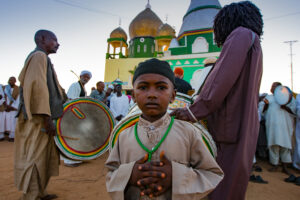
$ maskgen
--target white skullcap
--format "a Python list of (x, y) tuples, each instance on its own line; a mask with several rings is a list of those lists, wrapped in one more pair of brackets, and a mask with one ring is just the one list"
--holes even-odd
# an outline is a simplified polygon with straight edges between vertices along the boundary
[(207, 58), (203, 61), (204, 65), (214, 64), (217, 60), (217, 58), (215, 57), (209, 57)]
[(92, 78), (92, 76), (91, 72), (87, 70), (83, 70), (80, 74), (80, 76), (87, 74), (91, 77), (89, 78)]

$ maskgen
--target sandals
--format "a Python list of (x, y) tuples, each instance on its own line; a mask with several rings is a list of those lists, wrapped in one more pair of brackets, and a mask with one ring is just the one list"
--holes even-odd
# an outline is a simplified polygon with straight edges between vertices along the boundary
[(59, 197), (55, 194), (49, 194), (41, 198), (41, 200), (50, 200), (58, 198)]
[(300, 186), (300, 175), (299, 177), (295, 177), (293, 174), (291, 175), (287, 178), (284, 179), (285, 182), (294, 183), (295, 183), (295, 184)]
[(264, 180), (263, 179), (260, 175), (256, 176), (255, 175), (251, 175), (249, 181), (256, 183), (266, 184), (269, 182)]

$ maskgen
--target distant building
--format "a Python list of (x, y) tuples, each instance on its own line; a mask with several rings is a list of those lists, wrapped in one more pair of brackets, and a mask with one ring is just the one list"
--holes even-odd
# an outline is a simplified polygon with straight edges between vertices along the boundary
[(120, 26), (111, 32), (110, 37), (107, 41), (108, 45), (106, 57), (105, 72), (105, 82), (111, 82), (117, 78), (124, 82), (123, 88), (128, 89), (132, 88), (131, 82), (132, 78), (130, 71), (133, 72), (138, 63), (147, 59), (154, 57), (167, 61), (173, 69), (181, 66), (184, 70), (184, 79), (192, 84), (193, 88), (197, 89), (194, 83), (204, 67), (203, 60), (209, 57), (218, 57), (221, 50), (214, 42), (213, 25), (213, 21), (215, 16), (221, 8), (221, 6), (218, 0), (191, 0), (190, 5), (186, 13), (183, 17), (183, 22), (181, 28), (177, 37), (174, 29), (167, 23), (163, 23), (159, 17), (152, 11), (149, 2), (146, 6), (146, 8), (135, 17), (130, 24), (129, 29), (130, 40), (128, 45), (126, 33)]

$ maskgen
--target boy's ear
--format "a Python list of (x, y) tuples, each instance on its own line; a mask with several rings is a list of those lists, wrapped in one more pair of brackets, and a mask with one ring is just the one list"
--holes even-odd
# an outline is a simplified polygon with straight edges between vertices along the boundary
[(174, 103), (173, 102), (175, 99), (176, 95), (176, 91), (177, 90), (173, 89), (170, 99), (170, 103)]
[(133, 89), (132, 92), (132, 98), (134, 102), (135, 103), (136, 103), (135, 94)]

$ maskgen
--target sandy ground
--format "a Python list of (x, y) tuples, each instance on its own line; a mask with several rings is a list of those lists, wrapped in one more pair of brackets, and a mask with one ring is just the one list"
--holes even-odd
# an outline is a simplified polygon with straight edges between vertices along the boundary
[[(109, 153), (106, 153), (99, 158), (95, 160), (87, 162), (76, 168), (70, 168), (60, 164), (60, 175), (51, 179), (48, 188), (48, 193), (52, 194), (55, 193), (60, 197), (56, 200), (79, 200), (83, 199), (90, 200), (106, 200), (110, 199), (106, 191), (105, 184), (105, 178), (106, 170), (104, 167), (104, 163)], [(296, 200), (300, 199), (300, 186), (297, 186), (291, 183), (287, 183), (282, 180), (288, 176), (280, 172), (268, 172), (267, 170), (270, 166), (265, 162), (259, 162), (259, 165), (263, 167), (263, 172), (255, 172), (256, 175), (260, 175), (270, 183), (267, 184), (249, 183), (247, 194), (247, 200)], [(3, 141), (0, 144), (0, 200), (16, 200), (20, 198), (21, 194), (14, 186), (13, 169), (13, 142)], [(293, 171), (297, 177), (300, 175)]]

